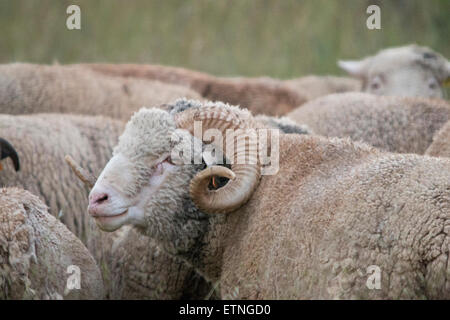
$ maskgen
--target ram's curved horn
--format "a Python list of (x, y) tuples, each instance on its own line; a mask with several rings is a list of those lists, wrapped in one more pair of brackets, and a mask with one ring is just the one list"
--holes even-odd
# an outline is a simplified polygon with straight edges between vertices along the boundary
[[(234, 161), (231, 165), (231, 170), (222, 166), (213, 166), (206, 169), (197, 174), (192, 180), (190, 186), (190, 194), (197, 207), (203, 211), (209, 213), (227, 213), (236, 210), (248, 201), (258, 184), (260, 179), (260, 165), (257, 158), (258, 150), (258, 143), (257, 139), (245, 139), (243, 142), (234, 147)], [(175, 120), (178, 128), (187, 130), (194, 135), (194, 121), (201, 121), (202, 127), (202, 132), (212, 128), (219, 130), (222, 134), (224, 140), (226, 140), (226, 132), (228, 129), (235, 130), (236, 136), (249, 134), (256, 126), (252, 116), (247, 110), (242, 110), (235, 107), (208, 106), (201, 108), (195, 108), (189, 109), (175, 116)], [(213, 176), (227, 177), (230, 181), (226, 185), (216, 190), (209, 189), (209, 184)], [(243, 164), (236, 163), (236, 160), (245, 159), (247, 155), (248, 162)], [(223, 142), (223, 146), (227, 146), (227, 140)]]
[(70, 155), (65, 155), (65, 160), (78, 178), (90, 189), (92, 189), (97, 179), (91, 174), (87, 171), (78, 165)]
[[(8, 141), (2, 138), (0, 138), (0, 160), (10, 157), (13, 163), (16, 172), (20, 170), (20, 162), (19, 157), (16, 150), (14, 148)], [(0, 163), (0, 165), (0, 171), (2, 168)]]

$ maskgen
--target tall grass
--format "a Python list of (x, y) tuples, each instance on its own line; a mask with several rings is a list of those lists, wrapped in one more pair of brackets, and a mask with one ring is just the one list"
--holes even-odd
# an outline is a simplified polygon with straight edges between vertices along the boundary
[[(39, 63), (70, 63), (83, 61), (155, 63), (182, 66), (221, 75), (268, 76), (286, 78), (308, 74), (340, 74), (335, 61), (340, 58), (356, 58), (371, 54), (382, 48), (414, 42), (429, 46), (445, 55), (450, 56), (449, 32), (450, 28), (450, 0), (386, 0), (382, 1), (372, 0), (226, 0), (136, 0), (132, 1), (118, 0), (0, 0), (0, 62), (25, 61)], [(67, 17), (66, 8), (71, 4), (80, 5), (82, 13), (82, 30), (67, 30), (65, 22)], [(366, 25), (366, 7), (371, 4), (378, 4), (381, 8), (382, 30), (367, 30)]]

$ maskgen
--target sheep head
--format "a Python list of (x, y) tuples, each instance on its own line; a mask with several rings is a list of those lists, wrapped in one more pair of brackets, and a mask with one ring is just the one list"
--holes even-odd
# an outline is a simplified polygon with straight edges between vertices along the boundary
[(339, 61), (338, 64), (341, 68), (353, 76), (363, 80), (363, 91), (379, 95), (412, 96), (417, 96), (433, 98), (440, 98), (444, 95), (442, 87), (450, 78), (450, 63), (446, 58), (426, 47), (422, 47), (415, 45), (408, 45), (408, 46), (386, 49), (373, 56), (367, 57), (361, 60), (347, 61)]
[[(20, 162), (19, 157), (16, 150), (14, 148), (9, 142), (4, 139), (0, 138), (0, 161), (9, 157), (12, 161), (16, 172), (20, 170)], [(0, 170), (4, 169), (3, 168), (0, 162)]]
[[(88, 210), (100, 228), (106, 231), (113, 231), (126, 224), (131, 224), (144, 229), (152, 236), (159, 235), (165, 239), (177, 237), (188, 229), (195, 234), (199, 234), (198, 225), (207, 218), (207, 214), (226, 213), (236, 210), (247, 202), (260, 181), (260, 166), (256, 159), (258, 145), (250, 139), (232, 149), (231, 156), (239, 158), (245, 155), (246, 164), (236, 162), (228, 166), (206, 159), (203, 153), (205, 145), (202, 140), (204, 136), (197, 136), (193, 123), (201, 123), (203, 133), (212, 128), (222, 134), (229, 130), (234, 130), (246, 136), (255, 124), (249, 111), (218, 103), (208, 103), (204, 106), (194, 101), (179, 100), (172, 106), (177, 107), (187, 104), (191, 107), (176, 112), (157, 109), (142, 109), (132, 117), (114, 149), (113, 156), (103, 170), (90, 192)], [(72, 163), (72, 167), (79, 178), (91, 186), (95, 179)], [(222, 143), (214, 140), (211, 144), (226, 150)], [(195, 150), (187, 157), (186, 150)], [(196, 144), (201, 147), (196, 151)], [(225, 146), (229, 145), (225, 138)], [(234, 134), (233, 141), (238, 136)]]

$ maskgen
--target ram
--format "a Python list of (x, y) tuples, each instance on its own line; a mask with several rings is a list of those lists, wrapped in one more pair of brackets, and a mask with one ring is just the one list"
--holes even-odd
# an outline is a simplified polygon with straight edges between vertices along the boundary
[(303, 124), (307, 126), (316, 134), (328, 137), (348, 137), (355, 141), (361, 141), (390, 152), (423, 154), (430, 145), (434, 135), (450, 118), (450, 104), (444, 100), (420, 98), (379, 96), (366, 93), (344, 93), (330, 95), (310, 101), (286, 116), (290, 118), (299, 124)]
[[(90, 192), (88, 212), (103, 230), (112, 231), (128, 224), (152, 238), (167, 252), (189, 262), (211, 281), (219, 283), (222, 298), (268, 299), (299, 298), (305, 299), (358, 298), (362, 299), (415, 298), (450, 299), (448, 262), (450, 243), (450, 159), (384, 153), (367, 145), (353, 142), (348, 139), (328, 139), (313, 135), (279, 134), (279, 170), (275, 174), (262, 176), (261, 161), (254, 161), (256, 153), (265, 144), (253, 139), (244, 139), (244, 144), (234, 149), (233, 157), (249, 161), (221, 164), (220, 158), (207, 165), (195, 161), (196, 157), (206, 155), (196, 146), (204, 138), (200, 135), (192, 136), (196, 121), (201, 122), (204, 133), (213, 128), (216, 134), (232, 130), (249, 136), (258, 125), (248, 111), (218, 103), (205, 103), (181, 100), (174, 103), (167, 111), (158, 109), (141, 109), (128, 123), (110, 159)], [(226, 134), (225, 141), (214, 140), (215, 147), (230, 145)], [(379, 280), (379, 290), (371, 290), (371, 285), (373, 276)], [(194, 164), (187, 152), (194, 149)]]
[[(1, 154), (10, 156), (17, 168), (19, 163), (17, 153), (20, 157), (21, 170), (17, 173), (12, 166), (4, 162), (4, 170), (0, 172), (0, 186), (20, 187), (30, 191), (44, 200), (49, 207), (49, 213), (57, 217), (78, 237), (83, 241), (101, 268), (105, 283), (106, 298), (176, 299), (183, 298), (204, 298), (210, 290), (210, 285), (190, 267), (159, 250), (147, 237), (130, 234), (133, 240), (127, 238), (127, 234), (108, 234), (101, 232), (92, 220), (85, 214), (88, 201), (87, 190), (82, 183), (74, 184), (75, 177), (66, 164), (64, 158), (69, 152), (80, 161), (94, 174), (99, 173), (111, 155), (113, 147), (125, 125), (121, 121), (99, 116), (84, 116), (55, 114), (16, 115), (0, 115), (0, 136), (10, 143), (0, 145)], [(114, 249), (116, 243), (126, 244), (126, 247)], [(136, 259), (131, 253), (138, 255), (142, 259)], [(153, 262), (143, 266), (143, 261)], [(18, 153), (14, 152), (10, 147), (14, 146)], [(142, 280), (135, 283), (135, 279)], [(121, 282), (112, 283), (116, 280)]]
[(385, 49), (380, 51), (376, 55), (368, 57), (358, 61), (339, 61), (338, 65), (350, 74), (362, 81), (362, 91), (380, 95), (411, 96), (416, 96), (434, 98), (443, 98), (443, 84), (450, 79), (450, 62), (440, 54), (435, 52), (429, 48), (416, 45), (405, 46)]
[(425, 154), (427, 155), (439, 157), (446, 157), (450, 158), (450, 121), (445, 125), (444, 125), (440, 131), (435, 134), (432, 144), (430, 145)]
[(39, 65), (17, 63), (0, 65), (0, 113), (11, 114), (50, 113), (67, 113), (93, 115), (106, 115), (127, 121), (133, 113), (143, 106), (156, 106), (182, 97), (201, 98), (198, 94), (184, 87), (149, 80), (139, 79), (114, 78), (96, 73), (91, 70), (77, 66)]
[(1, 188), (0, 193), (0, 299), (101, 299), (104, 295), (103, 283), (100, 271), (95, 261), (87, 249), (78, 238), (53, 216), (49, 214), (45, 205), (39, 198), (22, 189), (14, 188)]

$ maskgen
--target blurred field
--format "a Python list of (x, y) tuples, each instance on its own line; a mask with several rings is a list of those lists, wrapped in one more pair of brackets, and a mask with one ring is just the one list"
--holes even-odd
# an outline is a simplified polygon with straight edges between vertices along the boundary
[[(337, 58), (356, 58), (373, 53), (381, 48), (414, 42), (431, 47), (450, 58), (450, 0), (393, 0), (389, 1), (363, 0), (280, 0), (241, 0), (237, 1), (213, 0), (165, 0), (141, 1), (99, 0), (95, 1), (31, 0), (0, 0), (0, 62), (26, 61), (40, 63), (67, 63), (92, 61), (154, 63), (181, 66), (221, 75), (270, 76), (286, 78), (309, 74), (341, 74), (336, 65)], [(66, 30), (66, 7), (71, 4), (79, 4), (82, 12), (82, 30)], [(367, 30), (366, 25), (366, 7), (371, 4), (378, 4), (381, 8), (382, 30)]]

